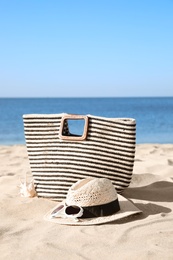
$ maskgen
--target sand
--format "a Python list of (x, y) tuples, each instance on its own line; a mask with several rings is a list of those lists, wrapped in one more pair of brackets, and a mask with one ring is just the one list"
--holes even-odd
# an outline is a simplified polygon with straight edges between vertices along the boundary
[(31, 173), (25, 145), (4, 146), (0, 146), (0, 186), (1, 190), (0, 211), (0, 259), (11, 259), (15, 260), (26, 259), (50, 259), (67, 260), (72, 259), (76, 260), (81, 259), (86, 259), (90, 260), (94, 259), (107, 260), (112, 259), (173, 259), (173, 144), (141, 144), (137, 146), (133, 177), (130, 187), (124, 191), (123, 195), (131, 200), (143, 213), (126, 218), (113, 223), (91, 226), (69, 226), (56, 224), (44, 220), (43, 217), (48, 211), (56, 205), (56, 202), (35, 197), (33, 198), (24, 198), (20, 196), (19, 191), (20, 179), (24, 179), (25, 172), (30, 179)]

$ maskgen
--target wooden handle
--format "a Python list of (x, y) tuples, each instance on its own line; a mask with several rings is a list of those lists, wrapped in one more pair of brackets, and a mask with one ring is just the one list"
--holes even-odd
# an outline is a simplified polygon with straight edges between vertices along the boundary
[[(61, 120), (60, 130), (59, 137), (61, 140), (74, 141), (81, 141), (86, 140), (87, 136), (88, 128), (88, 116), (73, 114), (67, 114), (63, 116)], [(71, 135), (63, 135), (64, 124), (66, 120), (69, 120), (67, 119), (74, 120), (81, 120), (83, 119), (85, 121), (84, 126), (83, 134), (79, 136)]]

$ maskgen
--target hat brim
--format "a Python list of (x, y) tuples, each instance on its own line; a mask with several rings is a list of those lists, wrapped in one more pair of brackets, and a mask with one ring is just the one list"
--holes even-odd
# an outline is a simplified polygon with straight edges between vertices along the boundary
[(64, 225), (73, 225), (77, 226), (82, 225), (97, 225), (111, 222), (122, 219), (135, 214), (141, 213), (142, 211), (138, 209), (135, 205), (124, 197), (118, 194), (118, 198), (120, 206), (120, 211), (119, 211), (112, 215), (108, 216), (92, 218), (81, 218), (77, 221), (74, 220), (70, 218), (63, 218), (59, 217), (53, 218), (51, 216), (51, 212), (59, 206), (64, 204), (65, 203), (61, 202), (44, 216), (44, 219), (51, 222)]

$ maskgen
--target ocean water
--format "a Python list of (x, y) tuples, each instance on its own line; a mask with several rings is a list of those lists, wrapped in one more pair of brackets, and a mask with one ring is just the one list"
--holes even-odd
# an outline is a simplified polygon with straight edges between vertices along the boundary
[(65, 112), (65, 113), (84, 114), (90, 114), (98, 116), (113, 117), (128, 117), (136, 119), (137, 126), (136, 143), (173, 143), (173, 97), (162, 97), (160, 98), (0, 98), (0, 144), (12, 145), (15, 144), (23, 144), (25, 143), (22, 114), (46, 113), (45, 114), (53, 113), (53, 114)]

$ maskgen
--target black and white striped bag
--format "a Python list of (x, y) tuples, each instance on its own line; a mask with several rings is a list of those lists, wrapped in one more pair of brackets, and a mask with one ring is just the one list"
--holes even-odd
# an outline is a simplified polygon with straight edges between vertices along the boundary
[[(128, 118), (113, 118), (99, 117), (91, 115), (83, 116), (66, 114), (28, 114), (23, 116), (26, 143), (29, 160), (35, 187), (38, 197), (44, 197), (59, 201), (65, 198), (68, 190), (73, 183), (80, 179), (88, 177), (104, 177), (110, 179), (119, 193), (129, 186), (133, 172), (136, 138), (136, 123), (134, 119)], [(71, 134), (70, 127), (71, 122), (83, 121), (83, 133), (79, 135)]]

